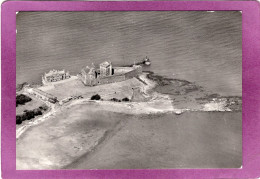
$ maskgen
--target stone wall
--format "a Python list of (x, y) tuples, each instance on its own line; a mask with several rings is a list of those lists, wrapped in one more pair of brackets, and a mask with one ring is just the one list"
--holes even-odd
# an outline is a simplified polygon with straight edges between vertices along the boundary
[(58, 101), (57, 99), (58, 98), (54, 96), (39, 89), (35, 88), (28, 88), (26, 91), (31, 94), (35, 95), (35, 96), (44, 100), (47, 101), (54, 103)]
[(130, 79), (131, 78), (136, 77), (141, 73), (139, 68), (135, 68), (137, 69), (133, 69), (133, 70), (126, 73), (125, 74), (126, 79)]
[(140, 66), (135, 66), (133, 67), (115, 67), (114, 70), (114, 75), (102, 77), (101, 76), (95, 79), (95, 77), (87, 74), (84, 74), (80, 75), (80, 77), (83, 83), (87, 86), (93, 86), (97, 85), (106, 84), (112, 83), (119, 82), (135, 77), (142, 73), (142, 67)]
[(133, 67), (114, 67), (114, 73), (117, 74), (124, 74), (128, 72), (133, 70)]
[(126, 79), (125, 76), (126, 75), (112, 75), (114, 76), (110, 76), (99, 78), (97, 80), (97, 85), (100, 84), (105, 84), (117, 82), (124, 81)]

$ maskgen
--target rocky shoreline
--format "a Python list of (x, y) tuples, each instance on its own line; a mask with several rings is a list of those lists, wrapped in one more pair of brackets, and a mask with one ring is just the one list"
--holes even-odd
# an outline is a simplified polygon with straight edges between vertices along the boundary
[(156, 87), (155, 85), (154, 91), (155, 91), (162, 94), (169, 95), (170, 97), (177, 106), (181, 103), (187, 104), (187, 108), (189, 102), (197, 103), (199, 105), (204, 105), (208, 103), (214, 104), (219, 103), (223, 103), (225, 104), (221, 104), (228, 110), (226, 111), (242, 111), (242, 97), (240, 96), (222, 96), (216, 93), (213, 93), (204, 89), (203, 87), (191, 82), (185, 80), (179, 79), (173, 79), (154, 74), (154, 73), (150, 71), (146, 71), (147, 75), (147, 78), (151, 80), (156, 82)]

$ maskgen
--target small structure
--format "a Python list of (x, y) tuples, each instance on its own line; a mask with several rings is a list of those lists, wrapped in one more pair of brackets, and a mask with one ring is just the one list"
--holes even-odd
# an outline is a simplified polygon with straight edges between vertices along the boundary
[(108, 62), (106, 61), (100, 64), (100, 76), (103, 77), (107, 76), (112, 75), (112, 66), (111, 62)]
[(150, 59), (146, 56), (143, 61), (144, 64), (148, 66), (152, 64), (151, 63)]
[(54, 103), (58, 102), (57, 97), (54, 96), (39, 89), (35, 88), (29, 88), (28, 87), (27, 92), (36, 96), (37, 97), (42, 99), (43, 100), (48, 101), (52, 103)]
[(104, 84), (113, 83), (123, 81), (137, 76), (142, 73), (142, 66), (138, 65), (134, 65), (131, 67), (113, 67), (111, 62), (105, 61), (99, 65), (99, 69), (96, 68), (94, 64), (90, 66), (91, 67), (87, 66), (81, 70), (81, 74), (80, 72), (79, 77), (85, 86), (92, 86)]
[(50, 70), (47, 74), (46, 72), (42, 77), (42, 83), (45, 84), (47, 83), (59, 81), (70, 78), (71, 77), (68, 71), (67, 73), (65, 70), (58, 70), (52, 69), (54, 70)]
[(131, 101), (136, 102), (141, 102), (146, 100), (145, 96), (142, 94), (140, 87), (135, 87), (137, 88), (132, 88), (133, 92), (131, 99)]

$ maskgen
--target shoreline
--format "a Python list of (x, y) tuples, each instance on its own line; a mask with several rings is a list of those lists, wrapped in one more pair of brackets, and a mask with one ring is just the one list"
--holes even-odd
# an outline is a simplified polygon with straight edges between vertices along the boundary
[[(178, 130), (178, 123), (182, 121), (189, 121), (193, 123), (192, 116), (211, 116), (210, 119), (204, 119), (195, 118), (195, 120), (203, 121), (205, 120), (210, 123), (217, 121), (213, 116), (230, 116), (233, 111), (235, 116), (240, 115), (241, 111), (237, 110), (231, 110), (226, 104), (228, 103), (222, 97), (214, 95), (209, 97), (216, 100), (209, 100), (209, 98), (202, 98), (199, 104), (198, 100), (190, 101), (198, 92), (203, 93), (202, 97), (206, 95), (205, 91), (187, 90), (185, 89), (195, 89), (192, 83), (188, 83), (184, 81), (177, 81), (178, 90), (182, 90), (188, 93), (178, 94), (179, 93), (167, 94), (162, 93), (155, 88), (168, 87), (173, 87), (170, 85), (176, 85), (174, 80), (159, 78), (161, 84), (155, 80), (151, 80), (148, 76), (152, 73), (143, 72), (139, 77), (143, 84), (141, 92), (143, 93), (147, 100), (136, 102), (116, 102), (108, 100), (91, 100), (87, 98), (79, 99), (74, 99), (62, 105), (50, 105), (49, 111), (44, 115), (32, 121), (16, 130), (17, 158), (17, 168), (21, 169), (63, 169), (80, 166), (82, 161), (91, 160), (96, 157), (96, 153), (104, 153), (104, 146), (109, 145), (114, 140), (120, 140), (113, 138), (121, 133), (125, 136), (123, 140), (127, 140), (129, 133), (122, 129), (127, 127), (136, 126), (130, 130), (135, 130), (139, 123), (145, 128), (155, 124), (156, 130), (160, 131), (160, 135), (164, 135), (163, 130), (156, 125), (160, 120), (166, 121)], [(239, 123), (239, 121), (229, 120), (224, 119), (224, 121), (217, 122), (218, 126), (228, 123)], [(168, 133), (172, 131), (172, 128), (167, 128)], [(180, 103), (177, 102), (176, 97), (179, 97)], [(190, 116), (187, 120), (184, 116)], [(151, 138), (154, 134), (150, 134), (147, 130)], [(150, 119), (157, 122), (151, 122)], [(40, 154), (35, 152), (39, 150)], [(48, 134), (45, 130), (49, 130)], [(87, 167), (92, 168), (91, 165)]]
[[(219, 112), (224, 112), (241, 111), (240, 107), (232, 109), (230, 104), (237, 102), (236, 106), (240, 106), (239, 102), (242, 97), (237, 96), (233, 96), (223, 97), (217, 94), (208, 94), (204, 91), (202, 87), (197, 86), (193, 83), (189, 82), (185, 80), (167, 78), (157, 75), (150, 71), (144, 71), (139, 77), (140, 81), (145, 84), (143, 87), (142, 91), (148, 100), (149, 101), (137, 102), (122, 102), (102, 101), (98, 101), (86, 99), (79, 99), (73, 100), (66, 104), (57, 108), (50, 106), (50, 110), (44, 115), (39, 117), (20, 127), (16, 131), (16, 138), (18, 139), (27, 129), (31, 127), (39, 124), (54, 115), (59, 109), (71, 107), (77, 105), (89, 105), (94, 104), (106, 111), (129, 114), (132, 115), (146, 115), (150, 114), (173, 113), (179, 115), (187, 111), (193, 111), (210, 112), (214, 111)], [(187, 93), (181, 94), (177, 93), (171, 94), (166, 94), (162, 93), (156, 88), (167, 87), (167, 85), (172, 85), (172, 83), (178, 83), (179, 90)], [(188, 94), (194, 92), (191, 90), (199, 90), (202, 95), (199, 99), (196, 95), (195, 101), (189, 101), (186, 99), (183, 100), (182, 97)], [(177, 101), (171, 96), (174, 95), (180, 98), (180, 102)], [(41, 87), (48, 86), (44, 85), (40, 85)], [(231, 100), (234, 98), (235, 102)]]
[(57, 112), (53, 107), (47, 106), (49, 107), (45, 114), (42, 115), (38, 117), (31, 119), (33, 120), (28, 121), (28, 123), (24, 124), (23, 123), (17, 126), (16, 124), (16, 140), (18, 140), (22, 135), (22, 134), (26, 132), (29, 128), (39, 124), (50, 118), (52, 116)]

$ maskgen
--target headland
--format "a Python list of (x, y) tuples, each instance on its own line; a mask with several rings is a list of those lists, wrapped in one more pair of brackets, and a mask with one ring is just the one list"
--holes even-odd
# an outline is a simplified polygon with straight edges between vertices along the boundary
[[(27, 84), (23, 85), (22, 89), (17, 91), (17, 95), (23, 94), (48, 107), (48, 110), (43, 111), (42, 115), (38, 115), (28, 121), (22, 121), (22, 123), (17, 125), (17, 167), (21, 169), (59, 169), (68, 166), (83, 155), (95, 150), (102, 143), (110, 138), (125, 125), (126, 120), (121, 119), (122, 115), (130, 120), (135, 116), (163, 115), (172, 114), (179, 115), (185, 112), (228, 112), (241, 113), (242, 103), (241, 97), (237, 96), (221, 96), (215, 93), (209, 92), (202, 87), (188, 81), (179, 79), (171, 79), (163, 77), (148, 71), (142, 71), (142, 64), (135, 64), (129, 67), (113, 67), (111, 62), (105, 62), (101, 64), (99, 69), (93, 65), (90, 67), (84, 67), (78, 75), (72, 75), (65, 71), (51, 70), (52, 76), (49, 72), (43, 76), (43, 84), (34, 86)], [(46, 147), (43, 151), (41, 156), (36, 155), (36, 151), (26, 152), (24, 150), (31, 148), (30, 143), (32, 139), (35, 143), (34, 148), (45, 147), (37, 141), (45, 142)], [(86, 133), (81, 131), (72, 135), (73, 129), (85, 124)], [(54, 149), (46, 142), (51, 140), (55, 146), (62, 146), (62, 151)], [(105, 121), (106, 116), (94, 115), (104, 110), (109, 116), (109, 121)], [(78, 147), (66, 150), (64, 149), (70, 144)], [(46, 158), (53, 150), (58, 155), (52, 155)], [(53, 131), (48, 133), (46, 129)], [(35, 163), (37, 157), (40, 159)], [(26, 108), (27, 103), (22, 107)], [(69, 136), (64, 134), (64, 130)], [(89, 142), (84, 143), (85, 139)]]

